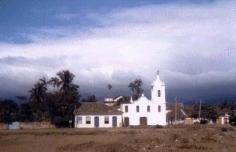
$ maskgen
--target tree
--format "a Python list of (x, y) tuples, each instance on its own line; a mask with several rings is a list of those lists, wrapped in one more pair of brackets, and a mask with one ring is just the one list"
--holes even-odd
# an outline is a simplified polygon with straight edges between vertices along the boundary
[(233, 110), (230, 116), (230, 124), (232, 125), (236, 125), (236, 110)]
[(75, 75), (68, 70), (64, 70), (57, 73), (57, 77), (53, 77), (49, 82), (51, 84), (55, 87), (59, 89), (59, 92), (61, 96), (61, 100), (62, 102), (66, 100), (69, 102), (73, 102), (74, 100), (78, 100), (80, 97), (78, 89), (79, 89), (79, 86), (73, 83), (73, 82)]
[[(49, 115), (47, 103), (45, 100), (47, 92), (47, 83), (46, 78), (41, 78), (34, 86), (29, 92), (30, 92), (29, 105), (31, 109), (32, 119), (35, 121), (45, 121), (49, 120)], [(22, 108), (24, 108), (23, 106)]]
[(107, 87), (109, 91), (109, 95), (110, 97), (111, 88), (112, 90), (112, 85), (110, 84), (108, 84)]
[(142, 84), (143, 84), (141, 79), (137, 79), (135, 80), (128, 85), (129, 88), (131, 89), (132, 93), (133, 100), (137, 100), (142, 94), (143, 93)]
[(97, 100), (95, 95), (88, 95), (87, 97), (82, 99), (81, 102), (96, 102)]
[(56, 98), (50, 107), (50, 111), (53, 115), (52, 114), (52, 119), (53, 123), (60, 127), (68, 127), (69, 125), (69, 120), (74, 120), (73, 117), (73, 113), (76, 107), (80, 105), (79, 104), (78, 101), (80, 97), (79, 92), (79, 86), (73, 83), (73, 82), (75, 75), (68, 70), (65, 70), (58, 72), (56, 77), (51, 78), (51, 81), (50, 79), (49, 84), (54, 85), (52, 86), (58, 88), (58, 91), (54, 94), (57, 94), (57, 96), (51, 97)]
[(22, 103), (20, 106), (19, 111), (19, 121), (24, 122), (29, 122), (33, 121), (33, 116), (31, 107), (29, 102), (25, 102), (26, 103)]
[(234, 104), (230, 104), (227, 100), (225, 100), (218, 105), (218, 109), (216, 110), (218, 110), (218, 114), (220, 115), (231, 114), (233, 107), (232, 109), (233, 105)]
[(192, 107), (191, 117), (196, 118), (200, 117), (199, 116), (199, 103), (194, 103)]
[[(207, 119), (211, 120), (215, 122), (218, 116), (219, 116), (216, 109), (217, 109), (217, 107), (213, 105), (209, 104), (202, 104), (201, 107), (201, 118), (206, 119)], [(198, 118), (199, 112), (199, 104), (197, 103), (196, 105), (196, 102), (193, 106), (191, 117)]]
[(110, 84), (107, 85), (109, 92), (112, 88), (112, 85)]
[(202, 106), (202, 108), (201, 112), (202, 110), (201, 114), (202, 118), (205, 118), (213, 121), (216, 122), (218, 115), (216, 111), (216, 106), (208, 104), (206, 104)]
[(18, 118), (18, 110), (19, 110), (18, 106), (14, 101), (6, 99), (7, 100), (0, 101), (0, 122), (9, 123), (10, 123), (17, 120)]
[(39, 103), (45, 102), (44, 101), (46, 95), (47, 87), (47, 83), (46, 78), (41, 78), (34, 86), (30, 91), (29, 89), (30, 95), (30, 101), (35, 101)]

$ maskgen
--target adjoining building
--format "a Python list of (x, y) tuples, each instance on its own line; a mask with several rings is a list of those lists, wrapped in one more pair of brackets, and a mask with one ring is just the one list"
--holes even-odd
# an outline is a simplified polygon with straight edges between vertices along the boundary
[(75, 110), (74, 114), (75, 116), (75, 121), (74, 119), (75, 124), (75, 128), (101, 128), (118, 127), (122, 127), (122, 112), (119, 110), (118, 110), (117, 106), (108, 106), (103, 103), (95, 102), (82, 102), (80, 107), (79, 108)]
[(75, 110), (75, 128), (100, 128), (117, 127), (140, 126), (147, 126), (166, 125), (167, 123), (166, 117), (167, 113), (166, 107), (165, 86), (165, 82), (161, 81), (159, 75), (159, 71), (157, 74), (156, 80), (152, 83), (151, 88), (151, 97), (150, 101), (144, 94), (138, 99), (133, 101), (132, 97), (128, 103), (121, 103), (119, 107), (112, 101), (107, 101), (104, 103), (95, 102), (93, 103), (81, 103), (81, 106)]

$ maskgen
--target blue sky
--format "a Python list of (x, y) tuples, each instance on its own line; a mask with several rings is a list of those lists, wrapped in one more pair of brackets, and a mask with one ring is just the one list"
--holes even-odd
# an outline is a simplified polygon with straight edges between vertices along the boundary
[[(181, 5), (194, 4), (200, 5), (209, 3), (214, 1), (210, 0), (147, 0), (106, 0), (102, 1), (96, 0), (77, 0), (73, 1), (63, 0), (54, 0), (50, 1), (44, 0), (39, 1), (37, 0), (0, 0), (0, 17), (1, 21), (0, 28), (0, 41), (12, 42), (19, 43), (26, 43), (31, 41), (24, 36), (25, 34), (30, 33), (36, 28), (40, 28), (51, 27), (49, 28), (64, 26), (62, 27), (75, 28), (84, 28), (92, 26), (99, 26), (99, 23), (90, 19), (87, 15), (89, 13), (105, 13), (113, 11), (115, 9), (120, 9), (134, 7), (149, 5), (177, 4)], [(59, 16), (64, 14), (71, 15), (71, 20), (63, 20), (63, 16)], [(73, 14), (77, 14), (79, 15), (73, 18)]]
[(185, 101), (203, 99), (207, 100), (232, 98), (236, 97), (236, 67), (236, 38), (234, 34), (236, 30), (236, 1), (179, 0), (175, 1), (153, 0), (109, 0), (105, 1), (95, 0), (66, 1), (62, 0), (55, 1), (21, 0), (0, 0), (0, 85), (0, 97), (5, 97), (19, 95), (28, 95), (28, 89), (41, 77), (53, 77), (58, 70), (68, 69), (76, 74), (75, 82), (81, 85), (81, 94), (95, 94), (101, 99), (107, 95), (106, 85), (111, 82), (114, 86), (112, 91), (114, 96), (121, 95), (131, 95), (126, 85), (134, 79), (141, 78), (144, 82), (145, 93), (149, 92), (151, 82), (155, 79), (156, 69), (161, 70), (161, 77), (167, 84), (167, 100), (173, 100), (176, 96)]

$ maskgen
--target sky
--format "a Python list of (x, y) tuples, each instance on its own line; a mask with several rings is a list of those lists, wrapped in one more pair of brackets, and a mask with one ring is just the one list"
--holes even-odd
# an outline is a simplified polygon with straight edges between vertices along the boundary
[(54, 0), (50, 1), (42, 0), (0, 0), (0, 98), (29, 95), (28, 91), (39, 78), (44, 77), (49, 78), (53, 76), (59, 71), (68, 69), (75, 74), (75, 83), (79, 84), (81, 95), (95, 94), (100, 101), (109, 94), (107, 87), (108, 82), (113, 85), (112, 96), (131, 95), (128, 85), (132, 80), (139, 78), (143, 80), (145, 93), (149, 96), (151, 83), (156, 77), (156, 71), (160, 69), (160, 78), (165, 81), (167, 101), (173, 101), (175, 97), (185, 102), (203, 100), (207, 101), (213, 100), (236, 99), (236, 1), (230, 0), (221, 1), (207, 0), (109, 0), (70, 0)]

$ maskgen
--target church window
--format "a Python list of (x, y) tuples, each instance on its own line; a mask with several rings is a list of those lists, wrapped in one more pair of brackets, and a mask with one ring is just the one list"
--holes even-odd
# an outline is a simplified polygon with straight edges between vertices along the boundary
[(161, 90), (158, 90), (158, 97), (161, 97)]
[(150, 106), (147, 106), (147, 112), (150, 112)]
[(136, 112), (139, 112), (139, 106), (136, 106)]
[(105, 124), (109, 124), (109, 117), (107, 116), (105, 116), (104, 121)]
[(86, 118), (86, 124), (91, 124), (91, 118), (92, 117), (88, 116)]
[(128, 112), (128, 106), (126, 104), (125, 108), (125, 112)]
[(158, 112), (161, 112), (161, 106), (158, 106)]

